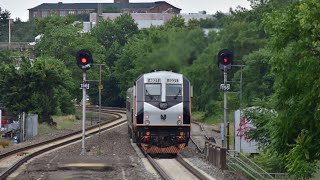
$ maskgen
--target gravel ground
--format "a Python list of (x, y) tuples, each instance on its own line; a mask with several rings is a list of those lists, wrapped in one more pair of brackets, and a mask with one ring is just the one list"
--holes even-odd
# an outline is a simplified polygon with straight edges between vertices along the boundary
[[(26, 167), (26, 169), (15, 179), (89, 179), (138, 179), (157, 179), (157, 177), (149, 173), (144, 167), (140, 159), (131, 145), (127, 132), (127, 125), (122, 125), (122, 126), (101, 134), (100, 139), (102, 140), (98, 142), (98, 135), (86, 140), (87, 155), (83, 156), (79, 155), (81, 151), (81, 143), (76, 143), (70, 146), (65, 147), (42, 156), (30, 162)], [(79, 170), (63, 170), (59, 169), (60, 166), (69, 163), (104, 163), (109, 167), (101, 171)], [(101, 147), (99, 152), (99, 143)]]
[(180, 153), (183, 157), (187, 158), (190, 162), (198, 168), (202, 170), (217, 180), (241, 180), (243, 179), (234, 174), (230, 171), (226, 170), (221, 170), (210, 164), (209, 163), (209, 162), (205, 160), (205, 156), (203, 153), (199, 153), (196, 147), (193, 143), (189, 143), (188, 147), (187, 147)]
[[(7, 148), (0, 150), (0, 153), (4, 153), (9, 151), (12, 150), (27, 146), (31, 145), (45, 141), (59, 137), (69, 134), (76, 131), (82, 130), (82, 120), (76, 120), (72, 127), (65, 129), (58, 130), (58, 129), (50, 133), (45, 134), (36, 136), (31, 139), (27, 140), (27, 141), (16, 144), (14, 144)], [(95, 124), (90, 122), (92, 121), (86, 121), (86, 127), (88, 127), (92, 125), (94, 125)], [(114, 118), (114, 116), (106, 115), (102, 115), (107, 119)]]
[[(181, 153), (181, 155), (186, 158), (198, 168), (202, 170), (213, 177), (218, 180), (239, 180), (244, 179), (239, 177), (230, 171), (226, 170), (221, 170), (218, 168), (212, 165), (207, 161), (206, 162), (205, 156), (204, 154), (199, 152), (194, 144), (190, 141), (189, 140), (189, 144)], [(220, 135), (217, 133), (212, 131), (212, 126), (206, 124), (202, 124), (204, 128), (206, 134), (210, 137), (214, 137), (219, 145), (220, 143), (221, 145), (220, 137), (219, 139)], [(199, 128), (194, 128), (193, 131), (196, 130), (201, 129)], [(197, 134), (202, 134), (199, 132), (194, 132)]]
[[(123, 126), (101, 134), (99, 142), (97, 135), (85, 141), (88, 152), (86, 156), (80, 156), (81, 147), (81, 143), (77, 143), (41, 156), (30, 162), (26, 165), (24, 170), (14, 179), (99, 179), (158, 179), (158, 177), (150, 173), (145, 169), (143, 164), (130, 143), (127, 133), (127, 126), (123, 124)], [(213, 177), (218, 180), (238, 180), (242, 179), (235, 175), (231, 172), (227, 170), (223, 171), (206, 162), (204, 154), (198, 152), (195, 145), (190, 141), (188, 146), (180, 153), (196, 166)], [(67, 134), (82, 129), (82, 121), (77, 121), (72, 128), (68, 129), (60, 130), (41, 136), (37, 136), (30, 141), (18, 144), (4, 150), (1, 153), (17, 148), (37, 143)], [(68, 170), (62, 170), (58, 168), (62, 165), (69, 163), (104, 163), (110, 166), (102, 171), (90, 171)], [(217, 138), (219, 135), (212, 132), (211, 127), (207, 125), (202, 125), (205, 127), (207, 135), (211, 135)], [(92, 123), (87, 122), (86, 126), (88, 126)]]

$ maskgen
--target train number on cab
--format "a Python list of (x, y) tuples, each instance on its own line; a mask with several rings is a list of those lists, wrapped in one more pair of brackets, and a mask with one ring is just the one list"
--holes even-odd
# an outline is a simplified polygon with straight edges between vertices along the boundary
[(179, 83), (179, 79), (168, 79), (167, 78), (166, 83), (176, 84), (174, 83)]
[(149, 83), (161, 83), (161, 79), (159, 78), (148, 78), (147, 81)]

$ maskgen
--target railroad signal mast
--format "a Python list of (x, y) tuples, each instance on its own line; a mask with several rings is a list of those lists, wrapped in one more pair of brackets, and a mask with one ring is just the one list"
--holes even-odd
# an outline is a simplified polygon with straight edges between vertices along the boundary
[(223, 71), (224, 75), (224, 83), (222, 84), (220, 84), (220, 89), (224, 91), (224, 120), (223, 127), (221, 128), (222, 132), (221, 130), (222, 147), (226, 147), (226, 143), (225, 136), (227, 120), (227, 94), (230, 89), (230, 84), (227, 84), (227, 71), (231, 69), (233, 64), (233, 52), (227, 49), (223, 49), (221, 50), (220, 50), (217, 57), (219, 69)]
[(83, 81), (81, 85), (83, 93), (82, 102), (82, 123), (83, 127), (82, 132), (82, 146), (81, 155), (85, 155), (86, 152), (85, 147), (85, 122), (86, 116), (85, 118), (86, 107), (85, 102), (86, 104), (86, 89), (89, 89), (89, 86), (86, 81), (86, 71), (91, 68), (93, 61), (91, 52), (87, 50), (83, 49), (79, 51), (78, 51), (76, 55), (76, 62), (79, 68), (83, 70)]

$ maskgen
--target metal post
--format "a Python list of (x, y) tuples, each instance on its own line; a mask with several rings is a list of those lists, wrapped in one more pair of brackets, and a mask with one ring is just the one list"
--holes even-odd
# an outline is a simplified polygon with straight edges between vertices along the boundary
[(229, 151), (230, 147), (230, 124), (228, 121), (227, 126), (227, 151)]
[[(224, 138), (225, 136), (225, 131), (227, 119), (227, 92), (228, 91), (224, 90), (224, 124), (223, 129), (224, 127), (223, 136)], [(224, 66), (224, 83), (225, 87), (227, 83), (227, 68), (228, 67)], [(222, 142), (222, 147), (226, 147), (225, 137), (224, 140)]]
[[(83, 112), (82, 113), (82, 124), (83, 122), (82, 131), (82, 148), (80, 156), (81, 155), (85, 155), (86, 152), (85, 147), (85, 122), (86, 116), (85, 118), (86, 114), (85, 115), (86, 111), (86, 104), (85, 106), (86, 100), (86, 89), (83, 85), (82, 91), (83, 90), (82, 107)], [(84, 69), (83, 74), (83, 84), (87, 83), (86, 82), (86, 72)]]
[(101, 125), (100, 127), (101, 117), (101, 86), (100, 88), (101, 84), (101, 71), (102, 65), (100, 65), (99, 68), (100, 68), (99, 71), (100, 69), (99, 76), (99, 89), (98, 87), (99, 91), (99, 123), (98, 121), (99, 125), (99, 134), (98, 138), (99, 146), (99, 153), (100, 151), (100, 147), (101, 149), (100, 142), (100, 131)]
[(9, 48), (11, 45), (11, 20), (13, 19), (8, 19), (9, 21)]
[[(243, 66), (241, 66), (241, 70), (240, 83), (240, 102), (239, 106), (240, 116), (239, 114), (240, 118), (240, 122), (241, 121), (242, 107), (242, 84), (243, 70)], [(241, 151), (241, 144), (242, 136), (240, 136), (240, 140), (239, 144), (240, 148), (240, 153)]]
[(22, 115), (22, 142), (26, 141), (25, 140), (25, 112), (23, 112)]
[(0, 108), (0, 131), (2, 127), (2, 110)]

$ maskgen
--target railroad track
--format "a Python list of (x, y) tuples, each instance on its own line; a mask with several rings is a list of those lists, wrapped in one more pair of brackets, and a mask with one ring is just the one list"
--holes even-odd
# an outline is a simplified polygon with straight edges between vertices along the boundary
[(148, 154), (144, 153), (150, 163), (158, 173), (164, 180), (180, 180), (178, 179), (184, 180), (188, 179), (197, 180), (203, 180), (214, 179), (202, 171), (196, 168), (191, 165), (186, 161), (185, 161), (183, 157), (179, 155), (178, 154), (176, 158), (161, 158), (153, 157)]
[[(82, 130), (60, 137), (39, 143), (21, 148), (9, 151), (5, 153), (0, 154), (0, 159), (1, 169), (4, 169), (0, 173), (0, 179), (4, 179), (6, 178), (23, 164), (29, 160), (39, 155), (54, 149), (76, 142), (82, 140)], [(119, 110), (111, 109), (107, 109), (105, 108), (100, 112), (114, 115), (114, 118), (108, 121), (103, 122), (99, 124), (86, 128), (86, 137), (92, 136), (100, 132), (105, 131), (122, 124), (126, 123), (126, 118), (125, 111), (118, 109)], [(92, 111), (95, 108), (91, 108)]]
[[(200, 129), (200, 133), (199, 131), (195, 133), (197, 135), (193, 135), (192, 131), (191, 134), (190, 139), (193, 144), (195, 144), (196, 147), (199, 152), (202, 153), (204, 152), (204, 146), (206, 141), (212, 141), (212, 137), (207, 136), (203, 127), (200, 123), (196, 122), (193, 121), (192, 124), (193, 122), (193, 127), (195, 126), (196, 126)], [(195, 130), (193, 128), (191, 129)]]

